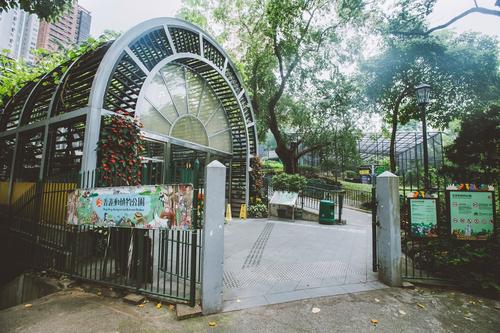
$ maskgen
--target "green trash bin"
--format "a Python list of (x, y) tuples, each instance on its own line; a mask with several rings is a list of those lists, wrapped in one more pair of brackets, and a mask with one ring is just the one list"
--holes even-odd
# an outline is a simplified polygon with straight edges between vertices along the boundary
[(334, 212), (335, 208), (335, 203), (334, 201), (326, 200), (322, 200), (320, 201), (319, 214), (319, 223), (322, 224), (334, 224), (335, 222), (335, 216)]

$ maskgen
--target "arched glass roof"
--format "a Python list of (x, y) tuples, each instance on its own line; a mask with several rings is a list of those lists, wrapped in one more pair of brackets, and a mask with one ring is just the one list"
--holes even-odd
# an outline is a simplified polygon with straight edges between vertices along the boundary
[(228, 153), (232, 153), (231, 140), (231, 129), (224, 108), (213, 91), (203, 78), (188, 67), (174, 63), (169, 63), (154, 73), (150, 73), (151, 77), (143, 86), (136, 108), (136, 113), (142, 122), (145, 130), (213, 148)]
[[(3, 174), (12, 174), (17, 153), (26, 145), (39, 147), (34, 163), (26, 162), (25, 169), (42, 178), (46, 175), (52, 159), (58, 156), (60, 161), (72, 161), (81, 171), (92, 170), (97, 166), (96, 146), (99, 139), (102, 115), (126, 110), (131, 115), (140, 117), (145, 125), (145, 135), (161, 141), (170, 141), (188, 147), (231, 157), (231, 197), (245, 199), (234, 204), (248, 202), (249, 157), (257, 152), (257, 136), (254, 117), (249, 98), (231, 60), (219, 45), (207, 34), (197, 27), (184, 21), (170, 18), (158, 18), (141, 23), (124, 34), (114, 42), (109, 42), (69, 63), (65, 63), (33, 82), (29, 82), (10, 99), (0, 117), (0, 150)], [(69, 153), (57, 152), (63, 139)], [(23, 156), (27, 162), (34, 159), (29, 156)]]

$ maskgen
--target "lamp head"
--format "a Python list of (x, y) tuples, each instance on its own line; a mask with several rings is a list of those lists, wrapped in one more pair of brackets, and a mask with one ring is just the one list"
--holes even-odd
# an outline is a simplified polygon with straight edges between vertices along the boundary
[(430, 97), (431, 86), (427, 84), (421, 84), (417, 86), (416, 85), (415, 90), (417, 99), (417, 103), (420, 105), (426, 105), (429, 103)]

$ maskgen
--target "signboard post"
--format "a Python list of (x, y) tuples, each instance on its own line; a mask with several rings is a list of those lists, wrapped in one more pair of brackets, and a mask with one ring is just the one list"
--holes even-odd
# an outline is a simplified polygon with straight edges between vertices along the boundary
[(295, 214), (295, 205), (298, 198), (298, 193), (296, 192), (279, 191), (275, 191), (269, 202), (269, 206), (268, 209), (271, 214), (271, 207), (272, 205), (281, 206), (288, 206), (292, 208), (292, 220), (294, 220)]
[(460, 240), (487, 240), (493, 238), (494, 233), (495, 209), (494, 192), (490, 191), (460, 191), (448, 190), (447, 197), (449, 209), (449, 221), (451, 226), (450, 231), (453, 238)]
[(438, 236), (437, 229), (437, 200), (434, 198), (408, 198), (410, 211), (409, 217), (411, 234), (412, 237), (423, 238), (433, 238)]

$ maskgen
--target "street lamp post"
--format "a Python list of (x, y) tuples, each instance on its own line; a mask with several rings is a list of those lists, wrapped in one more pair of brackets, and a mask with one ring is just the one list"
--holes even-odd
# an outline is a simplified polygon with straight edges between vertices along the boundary
[(427, 84), (421, 84), (415, 87), (417, 102), (421, 109), (423, 140), (424, 176), (424, 189), (427, 190), (430, 188), (429, 175), (428, 148), (427, 143), (427, 136), (426, 113), (426, 108), (429, 103), (430, 97), (431, 86)]

